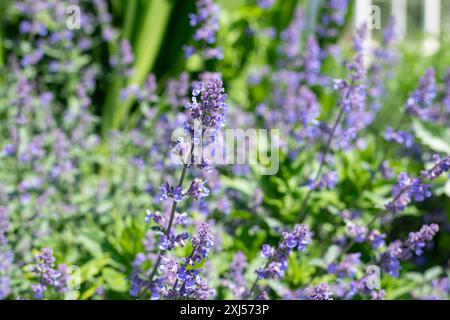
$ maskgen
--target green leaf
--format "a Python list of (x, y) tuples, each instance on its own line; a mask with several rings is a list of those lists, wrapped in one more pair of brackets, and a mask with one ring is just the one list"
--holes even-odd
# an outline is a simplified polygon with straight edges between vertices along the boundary
[(101, 240), (99, 236), (96, 236), (96, 234), (91, 232), (92, 233), (87, 233), (78, 235), (75, 239), (75, 241), (79, 244), (91, 254), (92, 256), (97, 257), (101, 256), (103, 252), (101, 245)]
[(444, 188), (444, 192), (449, 198), (450, 196), (450, 181), (447, 181)]
[(325, 254), (323, 259), (326, 264), (327, 265), (334, 261), (339, 255), (341, 252), (340, 248), (338, 246), (334, 245), (331, 245)]
[(450, 154), (450, 144), (445, 140), (435, 135), (425, 127), (422, 123), (418, 121), (414, 121), (413, 126), (415, 133), (416, 137), (425, 145), (431, 149), (437, 152), (445, 153), (446, 154)]
[(114, 269), (107, 267), (102, 271), (103, 278), (110, 289), (117, 292), (126, 292), (128, 289), (128, 284), (125, 275), (119, 272)]
[(436, 266), (429, 269), (425, 272), (424, 278), (426, 281), (430, 281), (434, 280), (440, 276), (443, 271), (443, 270), (440, 266)]
[(81, 266), (80, 270), (81, 278), (81, 282), (83, 283), (90, 280), (96, 275), (100, 273), (105, 266), (109, 264), (110, 260), (110, 258), (108, 257), (104, 257), (99, 259), (91, 260), (83, 265)]

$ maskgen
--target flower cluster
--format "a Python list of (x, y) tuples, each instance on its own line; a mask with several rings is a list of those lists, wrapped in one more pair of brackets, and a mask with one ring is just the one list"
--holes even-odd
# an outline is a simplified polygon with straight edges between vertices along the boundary
[(304, 13), (300, 8), (296, 8), (293, 19), (286, 30), (281, 33), (281, 36), (284, 41), (282, 45), (279, 50), (288, 60), (289, 62), (294, 61), (299, 57), (300, 53), (300, 49), (301, 33), (303, 29), (304, 25)]
[[(146, 296), (149, 291), (151, 299), (168, 298), (185, 298), (206, 299), (215, 292), (209, 288), (199, 269), (191, 269), (197, 264), (205, 260), (214, 243), (209, 223), (203, 223), (198, 226), (197, 233), (191, 239), (193, 250), (180, 264), (172, 253), (173, 249), (180, 247), (185, 247), (190, 237), (188, 232), (176, 233), (176, 226), (186, 227), (186, 214), (180, 214), (175, 210), (186, 195), (203, 203), (203, 198), (209, 195), (209, 190), (205, 185), (206, 181), (200, 178), (193, 178), (187, 191), (183, 191), (183, 182), (189, 168), (194, 165), (206, 172), (210, 172), (210, 168), (206, 164), (206, 160), (202, 159), (199, 163), (195, 162), (194, 146), (199, 144), (212, 143), (201, 141), (206, 130), (211, 130), (215, 132), (225, 124), (226, 97), (221, 79), (216, 75), (211, 75), (205, 82), (199, 81), (193, 84), (192, 103), (186, 104), (187, 117), (185, 117), (184, 127), (189, 139), (187, 146), (180, 146), (184, 139), (179, 139), (173, 143), (175, 149), (179, 150), (180, 155), (185, 157), (181, 178), (177, 186), (172, 186), (166, 181), (159, 189), (159, 199), (164, 204), (170, 198), (172, 202), (163, 215), (160, 211), (152, 212), (147, 210), (145, 222), (152, 220), (158, 225), (155, 229), (160, 231), (159, 243), (154, 244), (158, 252), (155, 257), (150, 248), (146, 245), (146, 253), (139, 254), (135, 260), (133, 271), (130, 278), (132, 283), (131, 292), (132, 296)], [(142, 269), (144, 262), (150, 260), (153, 270), (148, 277), (144, 275)], [(200, 122), (200, 128), (196, 122)]]
[(258, 0), (258, 6), (259, 6), (264, 9), (267, 9), (272, 7), (275, 1), (276, 0)]
[(395, 142), (405, 146), (406, 148), (410, 148), (412, 147), (414, 142), (414, 138), (412, 134), (411, 133), (399, 130), (400, 131), (395, 131), (390, 127), (388, 127), (385, 132), (384, 137), (386, 141), (391, 142)]
[[(184, 247), (186, 243), (189, 238), (189, 234), (186, 232), (175, 234), (172, 228), (169, 233), (165, 233), (161, 235), (160, 240), (159, 249), (164, 251), (179, 247)], [(168, 227), (169, 223), (169, 217), (167, 217), (168, 211), (165, 216), (158, 211), (154, 212), (148, 210), (145, 218), (145, 222), (152, 220), (156, 223), (161, 231), (166, 231)], [(185, 226), (187, 225), (187, 214), (185, 213), (180, 214), (176, 212), (174, 215), (172, 224), (176, 225)]]
[(436, 86), (435, 71), (433, 68), (429, 68), (421, 79), (419, 86), (409, 97), (406, 104), (406, 112), (413, 116), (422, 118), (424, 120), (429, 120), (429, 109), (432, 105), (436, 96)]
[(415, 255), (420, 257), (427, 242), (431, 241), (439, 230), (439, 226), (435, 224), (421, 226), (423, 227), (417, 232), (411, 232), (408, 237), (408, 239), (404, 242), (397, 240), (391, 243), (386, 250), (380, 257), (380, 266), (384, 272), (388, 273), (391, 277), (398, 277), (401, 268), (400, 261), (408, 259)]
[(396, 25), (396, 21), (394, 17), (391, 17), (383, 32), (383, 40), (381, 46), (374, 49), (373, 51), (374, 61), (369, 68), (368, 72), (371, 76), (368, 80), (368, 96), (370, 103), (370, 108), (375, 112), (379, 112), (383, 104), (383, 98), (386, 92), (386, 83), (388, 79), (394, 77), (394, 68), (395, 64), (398, 60), (397, 53), (395, 49), (395, 41), (397, 37), (395, 30)]
[(201, 274), (202, 269), (193, 269), (191, 268), (204, 261), (208, 256), (209, 252), (213, 246), (213, 236), (209, 224), (203, 221), (197, 228), (197, 232), (192, 238), (192, 243), (193, 249), (189, 256), (185, 259), (183, 264), (178, 268), (177, 275), (177, 279), (169, 295), (173, 297), (178, 297), (200, 299), (202, 300), (207, 298), (214, 294), (214, 290), (209, 289)]
[(382, 289), (378, 288), (376, 281), (379, 281), (379, 274), (375, 270), (368, 267), (365, 273), (361, 278), (347, 282), (346, 283), (343, 279), (339, 279), (338, 283), (333, 286), (333, 291), (336, 297), (347, 300), (354, 298), (356, 295), (365, 296), (369, 296), (373, 300), (383, 300), (386, 292)]
[(324, 39), (334, 39), (338, 37), (340, 32), (340, 28), (344, 25), (346, 15), (348, 10), (348, 0), (327, 0), (323, 5), (324, 13), (321, 17), (320, 22), (317, 28), (317, 32), (320, 37)]
[(10, 228), (9, 215), (7, 207), (0, 206), (0, 299), (5, 299), (11, 292), (11, 283), (10, 274), (13, 268), (13, 254), (8, 247), (8, 243), (7, 234)]
[[(373, 119), (372, 111), (367, 109), (367, 79), (366, 75), (367, 71), (365, 64), (364, 66), (365, 53), (363, 49), (363, 44), (366, 34), (366, 28), (362, 27), (355, 35), (353, 39), (353, 45), (355, 52), (354, 58), (346, 65), (349, 73), (346, 79), (335, 79), (333, 83), (333, 89), (339, 93), (339, 102), (341, 110), (344, 114), (344, 121), (340, 121), (334, 132), (333, 129), (326, 126), (327, 130), (331, 135), (335, 134), (335, 145), (337, 148), (347, 150), (353, 147), (353, 142), (357, 140), (358, 135), (367, 125), (371, 123)], [(340, 119), (339, 115), (336, 121)]]
[[(450, 230), (445, 211), (447, 202), (431, 198), (431, 181), (443, 182), (450, 169), (450, 157), (434, 156), (432, 167), (427, 164), (429, 153), (446, 149), (441, 137), (450, 116), (450, 73), (438, 80), (435, 75), (443, 74), (439, 61), (426, 72), (404, 106), (401, 122), (377, 125), (376, 119), (391, 120), (383, 112), (398, 101), (389, 94), (393, 87), (398, 98), (407, 95), (409, 89), (394, 74), (403, 71), (395, 44), (394, 19), (388, 21), (380, 42), (365, 41), (365, 28), (354, 34), (352, 54), (347, 55), (346, 38), (338, 42), (349, 14), (349, 0), (316, 1), (308, 8), (318, 16), (316, 27), (311, 27), (303, 13), (304, 2), (285, 13), (281, 1), (257, 0), (251, 4), (227, 4), (221, 17), (215, 0), (196, 0), (196, 12), (188, 17), (194, 34), (190, 46), (183, 46), (187, 59), (177, 50), (182, 34), (170, 45), (161, 44), (147, 58), (142, 41), (158, 42), (179, 23), (169, 19), (166, 31), (136, 37), (133, 12), (142, 22), (154, 14), (140, 14), (147, 5), (141, 1), (129, 5), (123, 18), (117, 3), (104, 0), (19, 0), (2, 5), (2, 20), (0, 66), (2, 82), (0, 89), (0, 260), (0, 299), (45, 298), (68, 298), (70, 267), (55, 264), (55, 256), (60, 256), (94, 272), (84, 274), (79, 296), (90, 299), (127, 298), (125, 277), (129, 276), (130, 296), (139, 299), (269, 299), (274, 298), (323, 300), (336, 299), (382, 299), (397, 290), (409, 298), (449, 298), (449, 281), (438, 268), (425, 273), (424, 279), (409, 292), (403, 290), (404, 281), (389, 280), (384, 292), (377, 276), (399, 276), (406, 259), (426, 270), (433, 261), (444, 266), (445, 255), (435, 255), (431, 261), (423, 254), (439, 230)], [(220, 131), (227, 125), (230, 129), (269, 128), (280, 129), (279, 171), (272, 176), (257, 176), (254, 164), (213, 167), (213, 158), (223, 146)], [(81, 8), (81, 30), (67, 28), (69, 4)], [(413, 210), (432, 208), (422, 216), (389, 214), (403, 211), (411, 202), (428, 200)], [(409, 233), (405, 239), (394, 241), (409, 223), (425, 224), (418, 231)], [(430, 122), (414, 135), (404, 128), (423, 119)], [(380, 201), (392, 187), (392, 200), (376, 213)], [(279, 242), (262, 245), (262, 258), (251, 261), (258, 253), (258, 247), (279, 234)], [(44, 245), (29, 269), (35, 243)], [(426, 168), (417, 178), (406, 172), (406, 168)], [(222, 78), (231, 89), (230, 111)], [(304, 251), (307, 245), (310, 249), (294, 260), (294, 250)], [(219, 35), (219, 24), (223, 22), (227, 31)], [(377, 143), (379, 136), (395, 144)], [(246, 147), (235, 151), (245, 159)], [(446, 242), (435, 243), (441, 251)], [(114, 29), (115, 21), (125, 29)], [(331, 77), (343, 76), (332, 84)], [(445, 197), (445, 186), (438, 191)], [(392, 145), (395, 150), (381, 149)]]
[(0, 246), (6, 245), (7, 241), (6, 235), (10, 228), (9, 217), (8, 209), (6, 207), (0, 206)]
[(338, 263), (331, 263), (328, 267), (327, 272), (328, 270), (328, 273), (334, 274), (341, 278), (349, 277), (350, 278), (354, 277), (356, 273), (357, 269), (361, 262), (360, 260), (361, 254), (359, 253), (353, 253), (355, 254), (350, 254), (346, 256), (342, 262)]
[(257, 270), (256, 272), (259, 279), (269, 279), (271, 278), (276, 279), (282, 277), (287, 269), (288, 265), (288, 257), (296, 247), (298, 251), (304, 251), (310, 240), (310, 231), (306, 225), (295, 225), (293, 232), (283, 232), (282, 236), (283, 236), (282, 240), (276, 249), (267, 244), (263, 245), (261, 253), (264, 258), (268, 259), (266, 266)]
[(248, 265), (246, 256), (242, 252), (238, 251), (234, 256), (230, 266), (230, 271), (226, 278), (222, 282), (225, 287), (229, 288), (232, 294), (234, 299), (245, 299), (248, 295), (248, 290), (246, 286), (246, 282), (244, 276), (244, 272)]
[(220, 11), (220, 7), (212, 0), (196, 0), (197, 10), (197, 14), (190, 14), (190, 25), (197, 28), (194, 34), (194, 39), (198, 44), (198, 49), (191, 46), (185, 46), (184, 51), (186, 56), (190, 56), (197, 51), (201, 54), (203, 58), (207, 60), (212, 59), (222, 60), (223, 56), (222, 48), (213, 46), (216, 42), (216, 35), (219, 29), (219, 23), (218, 18)]
[(67, 269), (65, 265), (61, 265), (55, 270), (55, 259), (53, 255), (53, 250), (50, 248), (43, 248), (36, 256), (37, 263), (31, 266), (30, 270), (35, 276), (39, 282), (32, 285), (32, 289), (33, 295), (35, 299), (43, 299), (45, 293), (48, 287), (52, 287), (58, 292), (64, 292), (67, 288), (67, 283), (68, 279), (67, 274)]
[(304, 70), (306, 81), (309, 85), (327, 85), (327, 80), (321, 73), (321, 67), (322, 63), (321, 50), (316, 38), (314, 36), (310, 36), (308, 39), (303, 60)]
[(439, 230), (439, 226), (436, 224), (432, 224), (430, 225), (423, 225), (418, 232), (411, 232), (406, 240), (405, 245), (409, 250), (419, 256), (423, 253), (423, 249), (425, 246), (427, 241), (431, 241), (436, 234)]
[(333, 300), (332, 295), (333, 297), (333, 294), (329, 287), (330, 286), (326, 283), (322, 283), (313, 287), (305, 289), (305, 297), (309, 300)]
[(202, 130), (213, 129), (217, 129), (223, 127), (225, 124), (225, 112), (227, 108), (225, 101), (227, 96), (224, 92), (223, 83), (220, 79), (215, 79), (208, 82), (204, 85), (200, 82), (195, 83), (192, 93), (192, 102), (185, 105), (185, 106), (193, 120), (200, 120), (202, 125)]
[(351, 239), (357, 243), (361, 243), (365, 242), (371, 245), (374, 250), (376, 250), (383, 246), (385, 242), (386, 235), (380, 232), (379, 230), (375, 229), (368, 230), (368, 228), (364, 225), (355, 221), (349, 220), (351, 219), (346, 219), (346, 235)]
[(450, 167), (450, 157), (441, 158), (437, 155), (433, 156), (434, 161), (434, 165), (431, 169), (423, 171), (420, 178), (410, 178), (407, 173), (404, 172), (399, 175), (397, 184), (393, 189), (393, 195), (394, 199), (385, 206), (394, 213), (403, 211), (412, 200), (420, 202), (431, 196), (431, 192), (429, 189), (431, 185), (424, 183), (424, 180), (434, 180), (445, 172), (449, 171)]

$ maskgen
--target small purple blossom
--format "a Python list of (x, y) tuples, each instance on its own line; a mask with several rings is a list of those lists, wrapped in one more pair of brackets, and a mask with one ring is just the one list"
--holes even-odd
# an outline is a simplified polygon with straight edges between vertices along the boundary
[(423, 225), (418, 232), (411, 232), (408, 237), (407, 241), (405, 243), (406, 246), (418, 256), (422, 254), (427, 241), (431, 241), (436, 234), (439, 230), (439, 226), (436, 224), (429, 225)]
[(405, 146), (408, 149), (412, 147), (414, 142), (414, 138), (412, 134), (411, 133), (399, 130), (400, 131), (395, 131), (390, 127), (388, 127), (385, 132), (384, 136), (386, 141), (392, 142), (396, 142), (400, 144)]
[(333, 300), (332, 296), (333, 294), (328, 284), (326, 283), (322, 283), (310, 288), (306, 288), (304, 293), (306, 298), (309, 300)]
[(209, 190), (205, 185), (206, 181), (197, 178), (192, 181), (190, 186), (187, 192), (187, 194), (191, 196), (196, 200), (198, 200), (209, 195)]
[(361, 262), (360, 260), (361, 254), (359, 253), (353, 253), (355, 254), (350, 254), (346, 256), (342, 262), (338, 263), (331, 263), (328, 267), (328, 269), (327, 269), (329, 273), (334, 274), (341, 278), (350, 277), (348, 278), (352, 278), (356, 275), (357, 269)]
[(433, 68), (428, 68), (424, 75), (420, 80), (419, 86), (409, 97), (406, 104), (406, 112), (416, 117), (420, 117), (424, 120), (428, 120), (428, 115), (429, 109), (432, 105), (436, 96), (436, 85), (435, 72)]
[(304, 251), (310, 240), (310, 231), (306, 225), (295, 225), (293, 232), (283, 232), (283, 238), (278, 248), (275, 249), (268, 245), (263, 245), (262, 252), (262, 256), (268, 259), (267, 265), (263, 268), (261, 268), (256, 271), (259, 279), (266, 278), (264, 279), (274, 278), (272, 279), (280, 278), (283, 276), (287, 268), (288, 257), (296, 247), (298, 251)]
[(234, 256), (230, 268), (229, 274), (226, 279), (223, 280), (223, 285), (231, 290), (234, 299), (242, 299), (246, 298), (248, 294), (248, 290), (246, 286), (246, 282), (244, 276), (244, 272), (248, 264), (246, 256), (242, 252), (238, 251)]
[(429, 225), (423, 225), (419, 231), (410, 233), (407, 240), (404, 242), (397, 240), (391, 243), (386, 250), (380, 257), (380, 266), (384, 272), (388, 273), (391, 277), (398, 277), (401, 268), (400, 261), (409, 260), (413, 255), (419, 256), (423, 253), (423, 249), (426, 245), (426, 243), (432, 241), (439, 230), (438, 225), (434, 224)]
[[(198, 43), (198, 47), (203, 48), (198, 52), (203, 53), (204, 59), (222, 59), (223, 57), (221, 49), (213, 46), (216, 42), (217, 33), (220, 27), (218, 17), (220, 13), (220, 7), (212, 0), (196, 0), (197, 12), (198, 13), (189, 15), (190, 23), (191, 26), (196, 27), (194, 34), (194, 40)], [(185, 50), (185, 55), (189, 56), (196, 50), (192, 47), (186, 45)]]
[(35, 276), (39, 281), (39, 283), (32, 285), (32, 289), (33, 293), (35, 299), (43, 299), (45, 293), (48, 287), (52, 287), (59, 292), (65, 291), (67, 284), (67, 274), (65, 266), (61, 266), (57, 269), (55, 269), (55, 259), (53, 255), (53, 250), (50, 248), (43, 248), (36, 256), (37, 263), (31, 266), (30, 270)]

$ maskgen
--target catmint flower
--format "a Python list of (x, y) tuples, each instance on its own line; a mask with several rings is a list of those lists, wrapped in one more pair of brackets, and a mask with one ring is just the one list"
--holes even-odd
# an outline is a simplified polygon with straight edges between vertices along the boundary
[(435, 72), (433, 68), (429, 68), (421, 79), (418, 87), (409, 97), (406, 104), (406, 112), (416, 117), (420, 117), (424, 120), (428, 120), (428, 116), (427, 113), (432, 105), (435, 97), (436, 97), (436, 85)]
[(403, 172), (398, 176), (398, 181), (397, 185), (393, 189), (393, 193), (394, 200), (387, 204), (387, 208), (394, 213), (404, 210), (409, 203), (413, 200), (420, 202), (427, 198), (431, 196), (431, 191), (429, 190), (430, 184), (424, 184), (421, 179), (414, 179), (409, 177), (407, 173)]
[(258, 6), (264, 9), (267, 9), (272, 7), (274, 3), (274, 0), (258, 0)]
[(204, 222), (199, 225), (197, 229), (197, 233), (193, 236), (192, 241), (193, 250), (190, 256), (186, 260), (186, 264), (193, 266), (207, 258), (208, 254), (214, 243), (213, 241), (213, 237), (211, 233), (211, 229), (208, 223)]
[[(169, 234), (162, 234), (160, 238), (159, 245), (160, 250), (164, 251), (179, 247), (185, 247), (186, 242), (189, 238), (189, 234), (187, 232), (183, 232), (179, 234), (175, 234), (172, 229)], [(159, 211), (153, 212), (147, 209), (146, 214), (145, 221), (148, 222), (152, 220), (159, 226), (159, 230), (161, 231), (166, 229), (168, 224), (168, 219), (164, 216)], [(185, 213), (175, 213), (173, 224), (176, 225), (185, 225), (187, 222)]]
[(267, 259), (271, 257), (275, 253), (275, 249), (271, 246), (266, 244), (265, 243), (262, 247), (261, 253), (262, 257), (263, 257)]
[(0, 246), (4, 245), (8, 242), (7, 241), (6, 235), (10, 227), (8, 210), (6, 207), (0, 206)]
[(125, 39), (120, 42), (120, 55), (121, 61), (123, 64), (123, 65), (127, 66), (132, 64), (134, 60), (134, 57), (131, 46), (128, 40)]
[(364, 242), (366, 238), (367, 230), (366, 226), (361, 226), (357, 224), (350, 221), (347, 221), (347, 233), (349, 237), (355, 240), (355, 242), (360, 243)]
[(171, 186), (166, 182), (164, 184), (159, 187), (160, 192), (159, 197), (160, 200), (163, 201), (169, 198), (173, 198), (175, 202), (180, 202), (183, 198), (183, 192), (182, 187), (178, 186), (175, 187)]
[(360, 260), (361, 254), (359, 253), (353, 253), (355, 254), (350, 254), (346, 256), (342, 262), (338, 263), (331, 263), (328, 267), (327, 269), (328, 273), (334, 274), (338, 276), (339, 278), (343, 278), (347, 277), (351, 278), (355, 276), (357, 269), (361, 262)]
[(173, 197), (176, 202), (180, 202), (182, 200), (183, 196), (183, 194), (182, 187), (178, 186), (174, 188), (173, 193)]
[[(197, 28), (194, 34), (194, 39), (202, 49), (197, 51), (203, 54), (204, 59), (222, 59), (223, 57), (221, 49), (212, 46), (216, 41), (216, 35), (219, 29), (219, 24), (218, 17), (220, 13), (220, 7), (212, 0), (196, 0), (197, 12), (198, 13), (189, 15), (190, 25)], [(193, 47), (187, 46), (185, 49), (185, 55), (188, 56), (192, 54), (195, 50)]]
[(203, 54), (204, 58), (208, 60), (213, 59), (222, 60), (224, 57), (223, 51), (221, 47), (216, 47), (214, 48), (208, 48), (204, 49)]
[(7, 232), (8, 232), (10, 228), (9, 215), (7, 207), (0, 206), (0, 299), (4, 299), (11, 294), (11, 274), (13, 270), (13, 252), (11, 252), (8, 246)]
[(341, 279), (339, 279), (337, 284), (333, 288), (334, 293), (335, 291), (336, 296), (345, 299), (351, 299), (358, 294), (361, 295), (368, 295), (373, 300), (380, 300), (384, 298), (384, 290), (377, 290), (373, 288), (373, 282), (374, 270), (367, 268), (365, 273), (363, 277), (349, 282), (345, 282)]
[(283, 44), (280, 49), (281, 53), (285, 55), (288, 60), (293, 60), (298, 58), (300, 52), (301, 44), (301, 34), (304, 27), (304, 13), (299, 6), (295, 11), (294, 16), (291, 22), (286, 30), (281, 33), (281, 37), (283, 40)]
[(338, 126), (336, 132), (335, 145), (340, 149), (348, 150), (360, 131), (368, 124), (372, 121), (372, 117), (365, 107), (367, 98), (366, 69), (364, 65), (364, 54), (362, 48), (362, 43), (364, 39), (366, 28), (359, 29), (354, 38), (354, 46), (356, 53), (354, 58), (347, 66), (349, 73), (346, 79), (336, 79), (333, 83), (333, 89), (339, 92), (340, 96), (339, 103), (342, 109), (341, 112), (345, 112), (346, 116), (346, 120)]
[(385, 244), (385, 241), (386, 235), (381, 233), (377, 230), (371, 230), (368, 235), (367, 238), (368, 241), (372, 246), (375, 250), (379, 248)]
[(293, 232), (283, 232), (283, 238), (278, 248), (275, 249), (268, 245), (263, 245), (262, 252), (262, 256), (268, 259), (267, 265), (263, 268), (261, 268), (256, 271), (259, 279), (280, 278), (283, 276), (287, 268), (288, 258), (289, 256), (296, 247), (298, 251), (304, 251), (310, 240), (310, 231), (306, 225), (295, 225)]
[(169, 196), (168, 195), (170, 191), (171, 188), (167, 182), (166, 183), (160, 186), (159, 188), (160, 192), (159, 199), (162, 201), (168, 199)]
[(410, 233), (407, 240), (404, 242), (397, 240), (391, 243), (386, 250), (380, 257), (380, 266), (383, 271), (394, 277), (398, 277), (400, 268), (401, 270), (400, 262), (408, 259), (415, 255), (419, 256), (423, 253), (423, 249), (426, 245), (426, 241), (430, 243), (439, 230), (439, 226), (435, 224), (423, 225), (419, 231)]
[(3, 148), (2, 152), (4, 156), (8, 157), (13, 156), (16, 154), (16, 147), (12, 144), (6, 144)]
[(154, 74), (150, 74), (147, 78), (143, 88), (138, 92), (137, 96), (140, 102), (141, 101), (155, 102), (158, 100), (158, 96), (156, 95), (156, 91), (157, 87), (156, 78)]
[(385, 45), (390, 45), (396, 41), (398, 37), (398, 36), (396, 32), (396, 20), (394, 16), (391, 16), (388, 22), (383, 31), (383, 41)]
[(191, 240), (193, 248), (191, 253), (184, 261), (184, 265), (179, 267), (176, 275), (177, 279), (173, 289), (168, 293), (168, 297), (176, 298), (177, 297), (181, 297), (199, 299), (206, 299), (214, 294), (214, 290), (209, 289), (205, 281), (201, 275), (202, 269), (192, 269), (187, 266), (194, 266), (205, 260), (214, 244), (211, 229), (208, 223), (204, 222), (197, 227), (197, 231)]
[(238, 251), (234, 256), (233, 260), (230, 266), (229, 273), (228, 277), (223, 280), (223, 285), (227, 287), (231, 290), (234, 299), (243, 299), (247, 297), (248, 291), (246, 287), (246, 284), (244, 276), (244, 272), (248, 264), (246, 256), (242, 252)]
[(384, 291), (386, 290), (378, 290), (380, 291), (373, 290), (371, 293), (371, 300), (384, 300), (386, 292)]
[(31, 266), (30, 271), (34, 273), (35, 277), (39, 278), (39, 283), (32, 286), (33, 295), (35, 299), (42, 299), (45, 292), (49, 286), (58, 286), (59, 283), (58, 280), (61, 276), (61, 273), (55, 269), (55, 259), (51, 248), (43, 248), (40, 253), (36, 255), (37, 264)]
[(11, 292), (11, 281), (9, 277), (5, 276), (0, 276), (0, 299), (5, 299)]
[(154, 215), (151, 211), (147, 209), (146, 212), (145, 219), (144, 219), (147, 224), (151, 219), (152, 219)]
[(450, 114), (450, 69), (448, 69), (444, 76), (443, 82), (444, 80), (445, 89), (444, 96), (442, 100), (443, 110), (447, 118), (447, 120)]
[[(190, 142), (195, 145), (201, 143), (203, 147), (207, 147), (210, 143), (216, 143), (218, 129), (222, 128), (225, 124), (225, 112), (227, 108), (225, 101), (227, 96), (224, 92), (223, 83), (219, 78), (215, 77), (204, 84), (196, 83), (192, 93), (192, 102), (185, 105), (190, 118), (185, 124), (185, 131), (190, 137)], [(193, 161), (198, 168), (205, 171), (211, 170), (210, 161), (203, 152), (199, 155), (193, 154)], [(179, 145), (186, 145), (178, 142), (174, 148), (186, 149)], [(187, 150), (191, 150), (191, 146), (187, 146)], [(186, 156), (183, 151), (181, 156)], [(192, 166), (192, 163), (187, 164)]]
[(413, 179), (409, 177), (407, 173), (401, 173), (398, 178), (398, 183), (393, 189), (393, 194), (394, 200), (387, 204), (386, 208), (395, 213), (404, 210), (409, 203), (413, 200), (420, 202), (431, 196), (430, 185), (423, 182), (424, 179), (430, 180), (434, 180), (445, 172), (449, 171), (450, 167), (450, 157), (446, 157), (442, 158), (437, 155), (433, 155), (434, 165), (431, 169), (423, 171), (420, 178)]
[(333, 294), (330, 289), (328, 284), (326, 283), (322, 283), (310, 288), (306, 288), (304, 293), (306, 298), (309, 300), (333, 300), (332, 296)]
[(390, 127), (388, 127), (385, 132), (384, 136), (385, 140), (391, 142), (393, 141), (405, 146), (406, 148), (410, 148), (413, 146), (414, 138), (412, 134), (411, 133), (399, 130), (400, 131), (395, 131)]
[(442, 158), (438, 155), (434, 155), (433, 157), (434, 165), (430, 170), (422, 171), (422, 177), (426, 178), (424, 179), (434, 180), (445, 172), (448, 172), (450, 169), (450, 158), (449, 156)]
[(418, 232), (411, 232), (408, 237), (407, 241), (405, 243), (406, 246), (418, 256), (422, 254), (427, 241), (431, 241), (436, 234), (439, 230), (439, 226), (436, 224), (429, 225), (423, 225)]
[(325, 12), (321, 16), (317, 29), (317, 31), (322, 40), (338, 38), (339, 34), (339, 28), (344, 24), (346, 15), (348, 10), (348, 0), (327, 0), (323, 5)]
[(185, 45), (183, 47), (184, 56), (187, 58), (194, 54), (196, 51), (196, 49), (194, 47)]
[(400, 268), (401, 268), (400, 263), (400, 258), (403, 251), (402, 249), (402, 245), (401, 241), (397, 240), (390, 244), (385, 252), (381, 255), (380, 260), (380, 266), (382, 270), (388, 274), (393, 277), (398, 277)]
[(198, 200), (209, 195), (209, 189), (205, 187), (205, 182), (207, 182), (197, 178), (192, 181), (190, 186), (187, 192), (187, 194), (191, 196), (196, 200)]
[(393, 172), (389, 165), (390, 164), (386, 161), (383, 161), (380, 166), (379, 170), (381, 175), (384, 179), (389, 180), (393, 178)]
[(167, 82), (166, 94), (168, 99), (169, 104), (174, 107), (183, 106), (190, 101), (188, 97), (190, 86), (190, 82), (189, 73), (184, 72), (179, 75), (179, 80), (171, 79)]
[[(224, 127), (225, 121), (225, 111), (227, 108), (225, 101), (227, 96), (224, 92), (223, 83), (220, 79), (216, 79), (209, 82), (208, 81), (204, 87), (203, 85), (195, 87), (192, 93), (193, 97), (191, 103), (186, 104), (186, 108), (189, 112), (193, 120), (194, 119), (201, 119), (202, 123), (202, 129), (204, 130)], [(199, 101), (196, 100), (199, 96)]]
[(320, 74), (321, 68), (321, 51), (316, 39), (314, 36), (310, 36), (306, 44), (304, 59), (303, 64), (304, 64), (305, 74), (306, 80), (309, 85), (316, 85), (324, 83), (324, 78), (323, 80)]
[(334, 189), (338, 182), (339, 182), (339, 178), (336, 171), (329, 171), (331, 172), (327, 172), (322, 175), (319, 181), (318, 180), (314, 186), (313, 184), (314, 180), (310, 180), (309, 185), (311, 189), (319, 189), (317, 190), (324, 189)]

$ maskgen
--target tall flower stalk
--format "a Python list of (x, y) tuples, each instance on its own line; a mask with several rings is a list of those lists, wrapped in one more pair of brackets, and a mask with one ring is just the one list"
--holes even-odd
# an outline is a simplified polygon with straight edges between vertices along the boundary
[[(409, 203), (413, 200), (417, 201), (421, 201), (431, 196), (431, 192), (429, 190), (430, 185), (425, 183), (428, 179), (430, 181), (434, 180), (444, 173), (450, 171), (450, 157), (448, 156), (442, 158), (438, 155), (433, 156), (434, 162), (433, 168), (423, 171), (420, 177), (413, 179), (411, 178), (405, 173), (400, 174), (398, 184), (394, 187), (393, 194), (393, 199), (386, 204), (384, 209), (375, 214), (373, 217), (365, 227), (368, 232), (378, 219), (384, 215), (390, 212), (394, 214), (404, 210)], [(344, 254), (352, 248), (356, 241), (352, 240), (344, 249), (341, 254)]]
[[(184, 127), (185, 135), (172, 142), (172, 152), (182, 164), (182, 172), (177, 184), (173, 187), (167, 182), (160, 186), (160, 200), (172, 199), (168, 222), (158, 214), (149, 212), (147, 220), (153, 219), (163, 227), (159, 242), (159, 251), (145, 285), (152, 292), (152, 296), (158, 296), (161, 288), (161, 278), (156, 277), (163, 263), (167, 263), (165, 256), (167, 252), (178, 246), (183, 246), (188, 237), (187, 233), (175, 234), (173, 229), (178, 205), (185, 197), (189, 196), (196, 200), (200, 199), (208, 195), (209, 191), (205, 186), (205, 182), (197, 177), (191, 181), (188, 189), (184, 191), (184, 182), (188, 173), (188, 169), (195, 168), (205, 171), (211, 170), (210, 160), (205, 157), (203, 153), (197, 154), (195, 149), (200, 146), (200, 150), (214, 142), (219, 130), (225, 125), (225, 112), (227, 107), (225, 103), (226, 96), (224, 92), (223, 83), (218, 77), (204, 83), (200, 82), (193, 83), (192, 101), (186, 104), (187, 120)], [(174, 282), (172, 289), (168, 291), (164, 288), (163, 292), (167, 298), (176, 298), (196, 295), (199, 291), (192, 291), (190, 285), (198, 275), (186, 269), (190, 265), (200, 262), (198, 255), (206, 257), (205, 253), (211, 247), (212, 239), (208, 225), (204, 225), (198, 229), (199, 234), (192, 239), (194, 249), (183, 265), (178, 265)], [(196, 283), (197, 287), (204, 287), (203, 283)], [(138, 282), (143, 279), (135, 278)], [(182, 279), (181, 286), (178, 285)]]
[[(332, 148), (332, 143), (346, 114), (353, 113), (359, 113), (364, 109), (366, 100), (365, 71), (362, 43), (364, 39), (366, 29), (360, 29), (354, 38), (354, 45), (356, 53), (352, 62), (348, 64), (349, 74), (348, 79), (338, 79), (334, 81), (334, 89), (340, 92), (339, 111), (332, 126), (325, 144), (324, 150), (322, 154), (318, 169), (311, 183), (313, 187), (308, 189), (306, 195), (301, 204), (298, 219), (299, 223), (304, 220), (306, 213), (306, 209), (311, 196), (312, 192), (321, 179), (323, 170), (326, 162), (327, 157)], [(349, 132), (354, 130), (352, 128), (348, 128)]]

